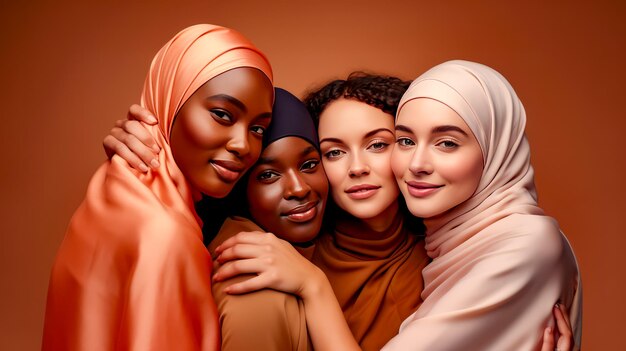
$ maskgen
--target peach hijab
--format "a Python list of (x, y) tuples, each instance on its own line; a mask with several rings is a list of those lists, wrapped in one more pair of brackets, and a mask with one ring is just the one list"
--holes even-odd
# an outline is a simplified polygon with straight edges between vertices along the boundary
[(419, 98), (433, 99), (448, 105), (467, 123), (482, 149), (484, 168), (480, 182), (473, 196), (437, 219), (426, 219), (426, 250), (433, 260), (422, 272), (424, 280), (423, 303), (417, 311), (403, 322), (399, 334), (387, 345), (386, 350), (535, 350), (540, 346), (543, 328), (552, 323), (551, 308), (558, 300), (569, 308), (576, 349), (580, 348), (582, 294), (578, 267), (571, 248), (555, 220), (549, 217), (537, 206), (533, 170), (530, 164), (530, 148), (524, 133), (526, 118), (523, 106), (510, 84), (501, 74), (482, 64), (458, 60), (443, 63), (429, 70), (413, 82), (401, 100), (398, 113), (408, 101)]
[(150, 131), (163, 150), (160, 154), (160, 167), (146, 174), (135, 171), (117, 155), (101, 166), (90, 181), (85, 199), (74, 214), (55, 261), (49, 285), (42, 349), (85, 350), (133, 349), (140, 350), (219, 350), (220, 334), (215, 303), (212, 296), (210, 280), (212, 267), (211, 257), (202, 242), (201, 223), (194, 210), (194, 202), (197, 198), (174, 161), (169, 144), (169, 135), (176, 114), (188, 98), (207, 81), (228, 70), (240, 67), (258, 68), (272, 81), (271, 67), (263, 54), (240, 34), (230, 29), (212, 25), (204, 24), (189, 27), (181, 31), (160, 50), (152, 61), (141, 98), (142, 105), (152, 111), (160, 123)]

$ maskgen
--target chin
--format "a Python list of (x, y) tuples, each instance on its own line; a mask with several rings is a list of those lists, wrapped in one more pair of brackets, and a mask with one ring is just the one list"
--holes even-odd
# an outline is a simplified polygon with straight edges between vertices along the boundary
[(288, 231), (287, 235), (280, 237), (283, 239), (293, 243), (298, 243), (307, 242), (312, 240), (318, 235), (321, 228), (321, 223), (317, 224), (307, 224), (306, 227), (298, 227)]
[(209, 197), (218, 199), (225, 198), (232, 190), (234, 186), (234, 182), (231, 186), (224, 186), (227, 185), (223, 183), (221, 184), (211, 186), (211, 184), (207, 184), (198, 191), (202, 192), (205, 195)]

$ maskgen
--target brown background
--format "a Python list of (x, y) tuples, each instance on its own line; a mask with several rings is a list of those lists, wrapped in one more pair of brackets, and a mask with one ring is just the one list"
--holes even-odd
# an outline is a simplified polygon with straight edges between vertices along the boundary
[(286, 1), (269, 5), (259, 1), (181, 1), (158, 4), (113, 2), (87, 5), (56, 1), (10, 5), (4, 0), (0, 6), (0, 93), (3, 129), (0, 138), (1, 173), (0, 314), (0, 350), (34, 350), (40, 347), (48, 274), (68, 220), (82, 198), (90, 176), (104, 159), (100, 142), (115, 120), (124, 117), (129, 104), (137, 102), (149, 62), (161, 45), (183, 27), (202, 22), (220, 24), (240, 30), (266, 52), (274, 65), (277, 84), (301, 95), (309, 87), (356, 70), (383, 72), (410, 79), (439, 62), (460, 57), (494, 66), (510, 79), (527, 108), (528, 128), (541, 205), (558, 220), (571, 241), (580, 262), (585, 286), (584, 321), (584, 345), (587, 350), (616, 349), (623, 328), (625, 279), (623, 260), (626, 208), (624, 137), (626, 125), (623, 107), (625, 74), (626, 7), (622, 1), (571, 2), (546, 3), (537, 1), (503, 4), (496, 2), (423, 1), (377, 1), (366, 7), (363, 1), (322, 1)]

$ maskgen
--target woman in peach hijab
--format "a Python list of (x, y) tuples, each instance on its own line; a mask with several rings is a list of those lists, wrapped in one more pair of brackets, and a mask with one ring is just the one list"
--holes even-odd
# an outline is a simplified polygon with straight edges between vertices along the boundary
[(108, 350), (113, 349), (162, 350), (219, 350), (220, 334), (215, 303), (212, 296), (210, 279), (212, 271), (211, 257), (202, 241), (201, 222), (193, 207), (203, 194), (215, 198), (225, 197), (239, 178), (259, 157), (263, 132), (270, 122), (273, 96), (271, 67), (264, 55), (245, 38), (233, 30), (213, 25), (197, 25), (182, 30), (160, 50), (152, 62), (142, 93), (142, 106), (153, 112), (160, 123), (149, 130), (162, 150), (154, 169), (146, 173), (137, 172), (117, 155), (100, 167), (90, 182), (85, 199), (73, 216), (54, 265), (49, 288), (42, 349)]

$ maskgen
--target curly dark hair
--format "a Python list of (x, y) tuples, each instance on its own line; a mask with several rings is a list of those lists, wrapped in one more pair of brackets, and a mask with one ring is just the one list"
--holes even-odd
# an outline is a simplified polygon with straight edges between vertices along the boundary
[(332, 81), (320, 88), (309, 92), (303, 101), (317, 124), (319, 121), (319, 117), (329, 103), (340, 98), (354, 99), (377, 108), (395, 117), (400, 99), (409, 86), (411, 82), (404, 81), (396, 77), (370, 74), (362, 72), (353, 72), (344, 80), (336, 80)]

